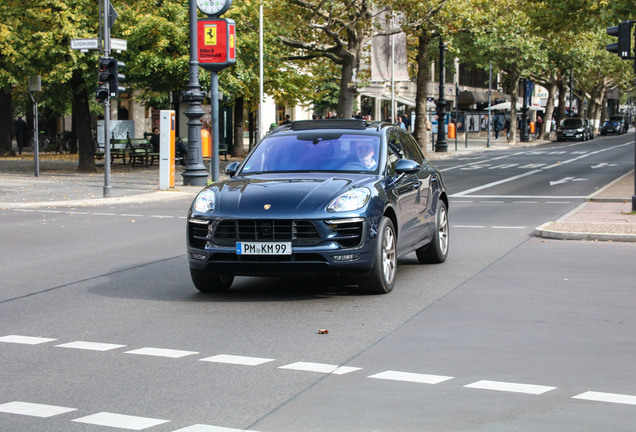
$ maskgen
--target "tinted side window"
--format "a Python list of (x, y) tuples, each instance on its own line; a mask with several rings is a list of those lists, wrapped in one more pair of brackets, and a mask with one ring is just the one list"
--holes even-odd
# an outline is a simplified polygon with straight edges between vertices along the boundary
[(419, 146), (413, 137), (409, 134), (404, 133), (400, 133), (399, 136), (402, 147), (404, 149), (404, 153), (407, 158), (421, 164), (424, 162), (424, 158), (422, 154), (421, 150)]

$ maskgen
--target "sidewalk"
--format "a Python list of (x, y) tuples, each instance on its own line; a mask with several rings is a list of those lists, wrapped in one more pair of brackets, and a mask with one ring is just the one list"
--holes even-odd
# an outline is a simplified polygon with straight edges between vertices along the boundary
[[(134, 203), (160, 201), (181, 197), (193, 197), (203, 188), (198, 186), (183, 186), (184, 167), (176, 166), (175, 188), (165, 191), (159, 191), (159, 169), (157, 165), (149, 167), (133, 167), (119, 163), (111, 164), (111, 192), (109, 198), (103, 198), (105, 181), (103, 161), (97, 161), (97, 173), (77, 173), (77, 155), (56, 155), (42, 154), (40, 160), (40, 175), (35, 178), (33, 153), (26, 153), (19, 157), (0, 157), (0, 209), (17, 209), (55, 207), (106, 206), (121, 203)], [(574, 239), (636, 242), (636, 214), (631, 214), (631, 197), (634, 192), (634, 175), (633, 171), (588, 197), (588, 201), (557, 221), (546, 223), (535, 229), (535, 235), (546, 238)], [(432, 152), (429, 147), (426, 157), (431, 161), (457, 157), (504, 148), (521, 148), (542, 145), (547, 141), (518, 143), (513, 147), (507, 144), (504, 139), (497, 140), (491, 139), (489, 149), (484, 140), (471, 140), (468, 149), (460, 142), (456, 150), (454, 140), (448, 140), (448, 152), (442, 153)], [(225, 166), (236, 159), (228, 158), (227, 162), (221, 157), (219, 170), (223, 179)]]

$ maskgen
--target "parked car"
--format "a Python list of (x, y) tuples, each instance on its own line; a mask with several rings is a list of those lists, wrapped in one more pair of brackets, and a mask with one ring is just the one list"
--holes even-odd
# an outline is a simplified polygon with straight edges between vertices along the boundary
[(398, 257), (415, 252), (420, 263), (440, 263), (446, 260), (449, 248), (448, 198), (441, 173), (427, 162), (413, 136), (392, 124), (353, 119), (343, 120), (314, 120), (296, 121), (279, 127), (266, 136), (241, 163), (233, 162), (225, 169), (229, 179), (214, 183), (201, 191), (192, 203), (187, 220), (187, 250), (191, 277), (196, 289), (205, 292), (229, 290), (235, 276), (337, 275), (355, 283), (368, 293), (389, 293), (395, 285)]
[(623, 133), (623, 128), (620, 121), (606, 121), (601, 128), (600, 132), (602, 136), (603, 135), (614, 134), (618, 135)]
[(568, 118), (563, 120), (561, 124), (557, 129), (557, 141), (572, 140), (579, 140), (584, 141), (590, 138), (590, 133), (589, 129), (586, 125), (584, 119), (578, 118)]
[(619, 123), (621, 127), (621, 134), (626, 133), (628, 129), (628, 121), (626, 117), (622, 115), (612, 115), (614, 116), (610, 116), (609, 121), (614, 121), (619, 122)]

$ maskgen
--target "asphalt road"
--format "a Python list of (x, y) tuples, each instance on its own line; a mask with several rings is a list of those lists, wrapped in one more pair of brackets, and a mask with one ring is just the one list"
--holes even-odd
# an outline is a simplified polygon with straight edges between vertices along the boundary
[(412, 255), (401, 260), (396, 288), (390, 295), (366, 296), (326, 280), (238, 278), (228, 294), (200, 295), (190, 282), (185, 255), (185, 220), (188, 198), (138, 205), (2, 211), (0, 255), (3, 263), (0, 296), (0, 431), (184, 430), (192, 432), (244, 430), (267, 432), (328, 431), (564, 431), (631, 430), (636, 419), (636, 370), (634, 366), (635, 244), (551, 241), (531, 237), (534, 227), (569, 212), (588, 195), (633, 168), (633, 143), (627, 136), (476, 155), (465, 159), (438, 161), (450, 192), (451, 250), (447, 263), (422, 267)]

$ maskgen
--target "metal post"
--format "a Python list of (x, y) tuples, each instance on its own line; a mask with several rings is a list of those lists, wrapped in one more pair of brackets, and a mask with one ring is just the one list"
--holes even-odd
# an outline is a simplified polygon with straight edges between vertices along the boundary
[(458, 96), (459, 90), (458, 85), (456, 82), (455, 89), (455, 149), (457, 152), (458, 148)]
[(219, 103), (218, 80), (218, 73), (212, 70), (211, 75), (211, 89), (210, 94), (211, 116), (212, 138), (212, 157), (210, 169), (211, 176), (213, 181), (218, 181), (219, 177), (219, 120)]
[(489, 97), (488, 110), (487, 133), (487, 147), (490, 147), (490, 140), (492, 120), (492, 115), (493, 117), (491, 106), (492, 108), (492, 60), (489, 63)]
[(200, 119), (204, 114), (200, 104), (204, 99), (204, 94), (200, 89), (200, 85), (198, 77), (198, 71), (199, 67), (197, 59), (197, 11), (196, 0), (189, 0), (190, 42), (189, 79), (188, 90), (182, 94), (183, 99), (188, 102), (188, 108), (184, 113), (188, 118), (188, 135), (186, 165), (183, 175), (183, 184), (186, 186), (205, 186), (207, 182), (208, 173), (203, 162), (201, 143), (201, 123)]
[[(395, 115), (395, 83), (394, 74), (395, 64), (394, 51), (395, 53), (394, 46), (394, 34), (391, 34), (390, 38), (391, 50), (391, 111), (391, 115), (392, 123), (396, 125), (397, 121)], [(390, 31), (393, 32), (393, 22), (394, 24), (393, 16), (391, 16), (390, 27)]]
[(32, 99), (33, 103), (34, 127), (34, 136), (33, 140), (34, 144), (34, 159), (35, 163), (34, 168), (34, 173), (35, 177), (39, 177), (39, 134), (38, 107), (37, 100), (29, 93)]
[[(111, 182), (110, 131), (109, 127), (110, 119), (110, 91), (104, 102), (104, 177), (103, 198), (110, 198), (112, 189)], [(109, 22), (110, 0), (104, 0), (103, 14), (104, 50), (104, 57), (110, 57), (110, 27)]]
[[(263, 116), (264, 80), (263, 48), (263, 4), (261, 0), (259, 7), (259, 105), (258, 110), (257, 135), (257, 141), (260, 141), (263, 135)], [(242, 143), (243, 143), (242, 139), (235, 141), (241, 143), (241, 150), (243, 146)]]
[(529, 142), (528, 118), (527, 92), (527, 81), (525, 78), (523, 81), (523, 100), (521, 122), (521, 142)]
[[(635, 170), (634, 175), (634, 193), (632, 196), (632, 212), (636, 212), (636, 129), (635, 127), (634, 154), (634, 166)], [(636, 61), (634, 61), (634, 70), (636, 70)], [(636, 78), (635, 80), (635, 85), (636, 83)]]
[(569, 85), (570, 89), (569, 100), (569, 110), (568, 117), (573, 117), (572, 113), (573, 97), (573, 72), (571, 67), (570, 72), (570, 76)]
[(446, 140), (446, 135), (444, 127), (445, 126), (446, 106), (446, 102), (444, 95), (445, 80), (444, 75), (445, 70), (444, 63), (444, 57), (445, 45), (441, 35), (439, 47), (440, 51), (439, 92), (439, 98), (437, 104), (438, 130), (437, 141), (435, 147), (436, 152), (448, 152), (448, 146)]

